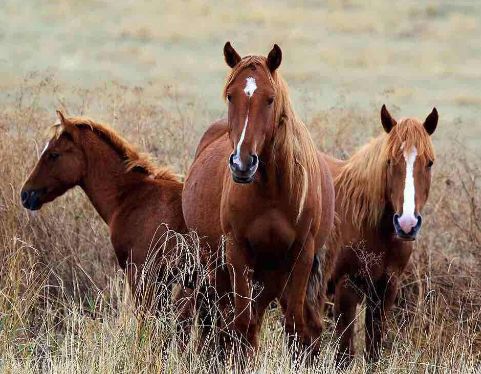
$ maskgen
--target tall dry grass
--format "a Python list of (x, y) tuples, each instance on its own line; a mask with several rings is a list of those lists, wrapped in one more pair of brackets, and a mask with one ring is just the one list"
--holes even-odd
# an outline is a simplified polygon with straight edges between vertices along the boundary
[[(176, 322), (172, 309), (168, 305), (163, 313), (140, 324), (135, 315), (122, 272), (118, 269), (106, 227), (79, 188), (69, 192), (34, 215), (24, 210), (19, 201), (19, 191), (45, 140), (45, 130), (54, 120), (54, 110), (59, 107), (73, 115), (83, 114), (108, 122), (141, 149), (152, 153), (160, 162), (169, 164), (181, 174), (187, 170), (200, 135), (212, 119), (203, 106), (189, 105), (170, 88), (166, 88), (154, 104), (146, 98), (141, 88), (128, 88), (113, 84), (94, 90), (65, 90), (51, 76), (33, 75), (28, 77), (0, 103), (0, 306), (0, 369), (5, 373), (70, 372), (93, 373), (146, 372), (193, 372), (208, 373), (223, 369), (218, 359), (195, 351), (196, 335), (184, 353), (177, 349)], [(358, 323), (358, 356), (348, 372), (415, 372), (432, 373), (473, 372), (480, 370), (481, 250), (481, 170), (478, 156), (465, 153), (461, 144), (454, 139), (438, 147), (430, 199), (425, 211), (425, 224), (403, 284), (389, 331), (382, 360), (370, 368), (362, 358), (362, 323)], [(376, 112), (360, 113), (348, 109), (334, 108), (330, 110), (304, 114), (314, 137), (321, 148), (337, 156), (345, 156), (380, 130)], [(308, 368), (301, 361), (296, 367), (291, 361), (277, 310), (273, 309), (267, 315), (262, 334), (260, 351), (249, 367), (262, 373), (319, 373), (334, 372), (334, 352), (336, 343), (332, 321), (328, 322), (320, 358)], [(364, 317), (360, 307), (359, 322)]]

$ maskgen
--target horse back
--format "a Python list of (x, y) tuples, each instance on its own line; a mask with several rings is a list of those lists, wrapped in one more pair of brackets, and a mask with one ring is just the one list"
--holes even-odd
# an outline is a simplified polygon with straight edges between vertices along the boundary
[(345, 161), (338, 159), (327, 154), (323, 152), (317, 152), (319, 153), (319, 157), (322, 162), (320, 161), (322, 163), (327, 166), (331, 174), (333, 179), (335, 179), (339, 174), (342, 166), (344, 165)]
[(211, 124), (207, 130), (202, 137), (196, 150), (194, 159), (197, 159), (200, 154), (207, 146), (228, 132), (228, 128), (227, 119), (221, 119)]

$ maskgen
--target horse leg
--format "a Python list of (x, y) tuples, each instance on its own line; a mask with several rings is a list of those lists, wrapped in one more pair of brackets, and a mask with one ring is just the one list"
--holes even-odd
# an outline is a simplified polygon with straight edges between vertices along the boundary
[(334, 307), (336, 326), (336, 334), (339, 340), (339, 349), (336, 358), (336, 364), (338, 368), (347, 368), (350, 364), (355, 353), (353, 341), (354, 335), (354, 326), (357, 304), (361, 301), (359, 295), (349, 282), (348, 276), (343, 276), (336, 284), (335, 288)]
[(314, 241), (310, 234), (303, 245), (297, 245), (298, 251), (294, 251), (295, 258), (288, 289), (285, 317), (285, 329), (288, 336), (288, 340), (292, 341), (297, 335), (303, 345), (309, 345), (309, 334), (306, 334), (304, 311), (308, 281), (314, 258)]
[[(307, 299), (305, 306), (305, 313), (306, 329), (308, 333), (309, 339), (309, 345), (312, 357), (318, 355), (320, 350), (320, 338), (322, 334), (323, 329), (322, 316), (324, 305), (323, 303), (311, 305)], [(319, 307), (319, 309), (316, 308)]]
[[(309, 306), (306, 300), (304, 311), (304, 317), (306, 322), (305, 327), (305, 338), (303, 343), (304, 347), (309, 349), (308, 354), (309, 354), (307, 363), (309, 364), (313, 361), (310, 360), (314, 358), (319, 354), (320, 348), (320, 337), (323, 331), (323, 327), (319, 311), (315, 310), (314, 306), (310, 305)], [(287, 305), (287, 297), (279, 298), (279, 301), (283, 314), (286, 315)], [(287, 341), (291, 349), (294, 342), (294, 338)]]
[(233, 319), (233, 304), (230, 283), (230, 276), (227, 267), (221, 266), (218, 262), (209, 265), (208, 276), (203, 276), (195, 293), (195, 306), (200, 335), (196, 350), (200, 353), (204, 352), (210, 355), (214, 355), (222, 361), (223, 361), (230, 350), (232, 342), (228, 327), (230, 327)]
[(195, 293), (193, 289), (184, 287), (179, 285), (173, 289), (173, 300), (177, 318), (177, 327), (176, 325), (178, 343), (180, 350), (184, 351), (189, 341), (190, 335), (194, 320), (195, 304)]
[(252, 308), (253, 284), (252, 285), (253, 275), (253, 267), (248, 260), (246, 251), (243, 246), (235, 245), (229, 241), (227, 245), (227, 256), (229, 267), (231, 282), (234, 294), (234, 321), (233, 325), (234, 331), (240, 340), (241, 346), (243, 351), (250, 351), (250, 353), (257, 349), (257, 343), (254, 331), (251, 326), (255, 318)]
[(386, 318), (386, 313), (390, 311), (395, 300), (397, 292), (397, 278), (394, 276), (388, 279), (387, 276), (376, 282), (372, 286), (366, 301), (365, 330), (366, 355), (369, 362), (375, 362), (379, 360), (382, 345), (382, 341), (384, 334)]

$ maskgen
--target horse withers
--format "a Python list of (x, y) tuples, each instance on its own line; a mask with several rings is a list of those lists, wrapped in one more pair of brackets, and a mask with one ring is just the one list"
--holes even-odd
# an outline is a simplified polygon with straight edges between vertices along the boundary
[[(45, 147), (21, 191), (21, 200), (24, 207), (30, 210), (39, 210), (44, 204), (52, 201), (73, 187), (80, 186), (84, 191), (99, 214), (109, 227), (112, 244), (120, 267), (125, 270), (133, 294), (139, 306), (160, 308), (154, 292), (159, 293), (155, 289), (171, 283), (182, 260), (177, 248), (177, 233), (185, 233), (186, 229), (182, 213), (181, 200), (182, 184), (168, 168), (157, 168), (149, 160), (147, 156), (140, 154), (126, 141), (109, 127), (87, 118), (79, 117), (66, 118), (61, 112), (57, 112), (60, 123), (53, 127), (54, 134)], [(151, 267), (148, 280), (139, 288), (142, 273), (146, 271), (147, 263)]]
[(272, 300), (279, 299), (283, 307), (286, 331), (291, 338), (296, 335), (307, 347), (318, 341), (322, 326), (319, 314), (310, 312), (320, 309), (319, 286), (312, 284), (321, 280), (317, 259), (324, 257), (323, 245), (333, 225), (334, 209), (334, 195), (332, 178), (324, 160), (319, 157), (307, 128), (296, 116), (290, 102), (287, 86), (278, 70), (282, 59), (281, 49), (275, 45), (267, 57), (257, 56), (240, 57), (229, 42), (224, 48), (225, 61), (231, 69), (223, 92), (228, 106), (228, 117), (213, 124), (204, 135), (198, 147), (195, 158), (185, 182), (183, 196), (183, 210), (188, 228), (196, 230), (201, 238), (205, 238), (204, 249), (210, 257), (224, 261), (224, 256), (219, 244), (221, 237), (225, 237), (225, 265), (217, 267), (218, 261), (211, 261), (216, 267), (212, 269), (212, 282), (222, 303), (227, 304), (232, 293), (234, 301), (234, 317), (230, 327), (241, 340), (245, 349), (250, 352), (258, 347), (258, 336), (265, 310)]
[(330, 281), (330, 287), (334, 292), (336, 327), (340, 345), (336, 363), (343, 368), (350, 363), (354, 354), (353, 337), (357, 305), (366, 299), (365, 330), (366, 353), (369, 361), (378, 361), (385, 325), (386, 315), (393, 305), (398, 289), (398, 280), (405, 268), (413, 250), (413, 242), (421, 229), (422, 221), (421, 212), (428, 198), (431, 181), (431, 167), (434, 161), (434, 151), (430, 136), (434, 133), (439, 118), (435, 107), (423, 122), (409, 117), (396, 122), (384, 105), (381, 110), (381, 122), (385, 132), (371, 141), (345, 162), (324, 155), (335, 180), (337, 223), (328, 247), (331, 258), (337, 256)]

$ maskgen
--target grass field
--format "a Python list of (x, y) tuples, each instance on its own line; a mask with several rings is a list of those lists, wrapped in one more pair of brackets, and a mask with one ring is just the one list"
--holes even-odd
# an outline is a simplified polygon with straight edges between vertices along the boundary
[[(169, 311), (141, 326), (136, 319), (109, 241), (107, 229), (80, 189), (73, 190), (33, 215), (22, 209), (18, 191), (46, 141), (45, 129), (55, 121), (55, 109), (62, 108), (71, 115), (83, 114), (110, 123), (141, 150), (150, 152), (160, 163), (167, 164), (180, 173), (187, 171), (199, 138), (210, 122), (226, 114), (221, 92), (227, 70), (221, 53), (225, 41), (229, 39), (241, 54), (267, 52), (275, 41), (284, 49), (282, 71), (289, 84), (297, 111), (307, 124), (319, 148), (343, 158), (381, 130), (378, 111), (385, 102), (395, 116), (426, 116), (435, 105), (440, 112), (440, 123), (434, 137), (437, 154), (429, 203), (426, 207), (424, 225), (395, 310), (381, 363), (371, 368), (362, 360), (362, 323), (358, 327), (358, 357), (348, 372), (419, 372), (428, 373), (479, 372), (481, 356), (481, 146), (481, 48), (476, 47), (481, 30), (481, 4), (474, 2), (381, 2), (342, 1), (286, 3), (253, 1), (212, 3), (197, 1), (154, 3), (141, 2), (59, 1), (45, 2), (0, 0), (0, 277), (0, 372), (11, 373), (210, 372), (219, 365), (190, 347), (182, 354), (175, 348), (175, 320)], [(276, 309), (266, 319), (260, 351), (250, 368), (263, 373), (317, 373), (334, 372), (334, 350), (333, 323), (328, 321), (323, 352), (312, 367), (292, 367)]]

